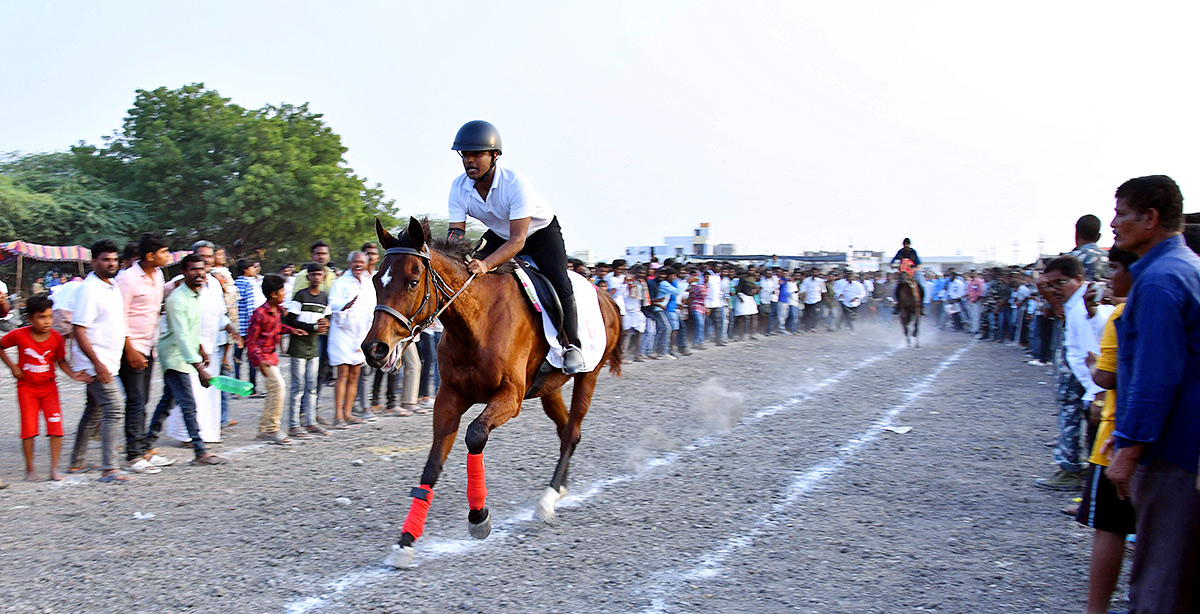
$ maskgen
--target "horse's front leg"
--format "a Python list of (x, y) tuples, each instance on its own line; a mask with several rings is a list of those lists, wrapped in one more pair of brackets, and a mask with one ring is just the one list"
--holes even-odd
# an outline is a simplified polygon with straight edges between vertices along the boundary
[(467, 463), (467, 495), (469, 507), (468, 522), (470, 535), (478, 539), (485, 539), (491, 532), (491, 519), (486, 503), (487, 492), (483, 456), (483, 452), (491, 431), (519, 413), (523, 394), (516, 386), (509, 386), (502, 389), (491, 399), (483, 412), (468, 426), (465, 441), (468, 450)]
[(413, 544), (422, 535), (433, 494), (433, 488), (440, 476), (445, 461), (452, 447), (462, 416), (468, 406), (450, 387), (442, 387), (435, 400), (433, 419), (433, 440), (419, 486), (411, 490), (412, 502), (404, 523), (400, 540), (392, 549), (384, 563), (402, 569), (411, 566), (415, 555)]

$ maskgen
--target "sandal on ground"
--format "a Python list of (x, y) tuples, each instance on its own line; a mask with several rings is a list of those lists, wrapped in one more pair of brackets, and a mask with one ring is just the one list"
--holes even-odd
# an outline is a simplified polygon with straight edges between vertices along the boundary
[(351, 416), (346, 422), (346, 424), (351, 425), (360, 425), (368, 423), (361, 419), (354, 416)]
[(132, 479), (125, 471), (117, 471), (101, 477), (95, 481), (106, 483), (126, 484), (132, 481)]
[(407, 417), (412, 415), (412, 412), (403, 409), (393, 408), (381, 414), (382, 416), (387, 417)]
[(67, 470), (67, 474), (77, 474), (89, 472), (98, 469), (98, 466), (92, 465), (87, 465), (80, 467), (72, 467)]
[(229, 460), (211, 453), (207, 453), (198, 457), (190, 462), (190, 465), (195, 466), (209, 466), (226, 464)]
[(344, 430), (350, 428), (347, 424), (343, 422), (334, 420), (330, 427), (331, 429)]

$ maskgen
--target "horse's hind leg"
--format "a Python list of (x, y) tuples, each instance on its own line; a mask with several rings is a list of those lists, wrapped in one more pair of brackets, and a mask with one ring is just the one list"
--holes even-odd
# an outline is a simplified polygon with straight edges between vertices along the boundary
[[(560, 427), (560, 456), (550, 484), (539, 500), (536, 511), (539, 518), (548, 523), (553, 521), (555, 513), (554, 508), (558, 500), (565, 496), (567, 492), (566, 484), (570, 460), (581, 438), (581, 424), (589, 409), (599, 372), (598, 368), (592, 372), (576, 375), (573, 389), (571, 407), (565, 424)], [(548, 400), (543, 402), (562, 406), (561, 393), (553, 395), (555, 399)]]
[(480, 540), (490, 535), (491, 525), (490, 513), (486, 505), (486, 485), (483, 458), (483, 452), (491, 431), (518, 414), (523, 395), (513, 387), (502, 390), (490, 401), (485, 409), (467, 428), (465, 440), (468, 449), (467, 464), (467, 495), (469, 507), (468, 522), (470, 535)]

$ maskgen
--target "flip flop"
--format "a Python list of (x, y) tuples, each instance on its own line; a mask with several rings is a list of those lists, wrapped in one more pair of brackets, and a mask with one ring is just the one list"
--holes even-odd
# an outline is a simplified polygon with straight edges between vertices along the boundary
[(133, 480), (124, 472), (116, 472), (97, 479), (98, 482), (121, 484), (127, 484)]
[(69, 474), (77, 474), (89, 472), (98, 469), (98, 466), (92, 465), (88, 465), (83, 467), (73, 467), (68, 469), (67, 472)]

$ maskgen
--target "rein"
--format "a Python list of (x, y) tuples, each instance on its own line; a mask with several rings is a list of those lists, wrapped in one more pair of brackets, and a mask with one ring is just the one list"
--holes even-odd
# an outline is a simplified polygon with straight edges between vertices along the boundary
[(391, 255), (413, 255), (426, 261), (425, 284), (426, 292), (420, 305), (411, 317), (415, 317), (422, 312), (430, 301), (432, 295), (431, 288), (437, 291), (436, 303), (440, 303), (433, 314), (419, 323), (414, 324), (411, 318), (387, 305), (379, 304), (375, 305), (375, 311), (386, 313), (395, 318), (410, 331), (409, 335), (399, 341), (398, 345), (415, 341), (423, 331), (463, 293), (477, 275), (472, 273), (460, 289), (454, 292), (432, 265), (429, 252), (406, 247), (394, 247), (385, 250), (383, 257)]

